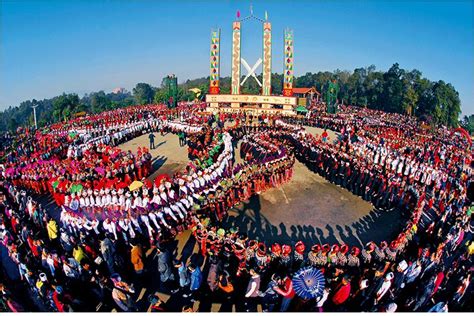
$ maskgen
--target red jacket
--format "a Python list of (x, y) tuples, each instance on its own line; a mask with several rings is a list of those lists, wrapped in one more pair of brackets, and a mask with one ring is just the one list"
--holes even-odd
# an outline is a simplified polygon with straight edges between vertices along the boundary
[(350, 296), (351, 288), (350, 283), (345, 284), (347, 285), (342, 285), (338, 287), (338, 288), (334, 294), (332, 300), (335, 305), (339, 305), (344, 303), (349, 297)]
[(292, 299), (295, 295), (295, 290), (294, 292), (292, 281), (289, 277), (285, 279), (284, 290), (277, 290), (277, 292), (286, 298)]

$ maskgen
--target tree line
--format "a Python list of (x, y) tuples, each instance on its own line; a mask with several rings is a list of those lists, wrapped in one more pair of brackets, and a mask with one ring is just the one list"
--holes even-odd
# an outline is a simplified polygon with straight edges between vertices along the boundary
[[(464, 117), (460, 122), (461, 105), (459, 94), (452, 85), (441, 80), (433, 81), (423, 77), (419, 70), (404, 70), (396, 63), (386, 71), (376, 70), (375, 66), (356, 68), (353, 72), (337, 70), (313, 73), (309, 72), (301, 76), (295, 78), (295, 87), (314, 87), (322, 93), (322, 100), (325, 100), (329, 81), (336, 81), (339, 87), (338, 102), (344, 104), (348, 104), (391, 112), (402, 113), (418, 117), (430, 124), (452, 127), (464, 126), (470, 133), (474, 133), (474, 116)], [(138, 83), (131, 92), (126, 91), (119, 93), (106, 93), (102, 91), (86, 94), (81, 98), (76, 94), (64, 94), (49, 99), (24, 101), (17, 107), (11, 107), (0, 113), (0, 131), (13, 130), (20, 126), (33, 126), (34, 122), (32, 110), (32, 105), (38, 105), (37, 110), (38, 127), (44, 126), (51, 123), (66, 120), (81, 112), (94, 113), (135, 104), (160, 103), (167, 102), (170, 97), (163, 81), (160, 87), (154, 87), (147, 83)], [(177, 100), (182, 101), (193, 100), (196, 96), (188, 89), (197, 88), (201, 89), (203, 98), (209, 87), (209, 77), (189, 80), (178, 85)], [(260, 88), (255, 81), (251, 78), (242, 86), (241, 93), (246, 94), (260, 94)], [(282, 94), (283, 75), (275, 73), (272, 76), (272, 94), (278, 95)], [(222, 77), (220, 81), (220, 90), (222, 94), (230, 93), (230, 77)]]

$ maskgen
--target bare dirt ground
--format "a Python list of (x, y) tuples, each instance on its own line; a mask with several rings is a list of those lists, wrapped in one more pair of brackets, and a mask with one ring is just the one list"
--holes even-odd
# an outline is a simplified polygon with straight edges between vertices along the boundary
[[(149, 178), (153, 180), (158, 174), (166, 173), (170, 175), (177, 171), (184, 169), (189, 160), (187, 154), (187, 147), (180, 147), (178, 138), (175, 134), (168, 133), (163, 136), (158, 133), (154, 133), (155, 137), (155, 149), (149, 151), (153, 157), (152, 161), (154, 172)], [(145, 147), (149, 148), (149, 134), (145, 134), (140, 136), (118, 146), (121, 149), (126, 151), (130, 150), (136, 154), (138, 147)]]
[[(229, 218), (224, 222), (225, 226), (235, 226), (244, 231), (252, 238), (256, 238), (270, 242), (294, 243), (298, 240), (302, 240), (309, 244), (314, 243), (346, 243), (352, 245), (361, 245), (371, 240), (378, 241), (388, 239), (398, 232), (401, 221), (401, 217), (397, 211), (389, 211), (375, 210), (372, 205), (348, 191), (329, 182), (320, 176), (308, 170), (303, 164), (296, 162), (292, 180), (279, 188), (269, 190), (238, 205), (229, 212)], [(155, 143), (158, 148), (151, 150), (155, 171), (150, 178), (154, 179), (158, 174), (165, 173), (171, 174), (184, 169), (188, 161), (186, 147), (180, 147), (177, 136), (172, 134), (161, 135), (155, 132)], [(148, 135), (143, 135), (119, 146), (125, 150), (131, 150), (135, 153), (138, 146), (148, 146)], [(307, 132), (321, 134), (322, 130), (318, 128), (307, 128)], [(330, 141), (336, 140), (338, 134), (328, 130)], [(237, 161), (240, 161), (239, 148), (236, 148)]]

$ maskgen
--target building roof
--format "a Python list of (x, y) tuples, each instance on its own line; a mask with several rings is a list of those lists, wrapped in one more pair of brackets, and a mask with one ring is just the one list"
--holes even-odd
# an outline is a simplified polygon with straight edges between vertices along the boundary
[(320, 94), (316, 89), (315, 87), (303, 87), (299, 88), (293, 88), (293, 93), (300, 94), (305, 94), (313, 92), (313, 93)]

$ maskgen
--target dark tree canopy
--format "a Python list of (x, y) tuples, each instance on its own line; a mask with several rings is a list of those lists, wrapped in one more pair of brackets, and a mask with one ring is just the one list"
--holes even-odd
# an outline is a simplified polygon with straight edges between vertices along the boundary
[[(366, 107), (391, 112), (404, 113), (417, 116), (433, 124), (440, 124), (451, 127), (456, 127), (460, 124), (472, 132), (472, 116), (459, 122), (459, 116), (461, 112), (461, 105), (458, 93), (452, 85), (441, 80), (433, 81), (423, 77), (421, 72), (415, 69), (409, 71), (402, 68), (396, 63), (386, 71), (377, 71), (375, 66), (356, 68), (353, 72), (338, 69), (332, 72), (327, 71), (314, 73), (310, 72), (295, 78), (296, 87), (314, 87), (323, 94), (321, 99), (326, 101), (326, 93), (329, 81), (336, 80), (339, 87), (338, 99), (340, 103)], [(103, 91), (93, 92), (80, 98), (75, 94), (63, 94), (50, 99), (25, 101), (16, 107), (10, 107), (0, 113), (0, 131), (13, 130), (20, 126), (33, 126), (34, 122), (31, 105), (38, 105), (37, 110), (38, 127), (44, 126), (50, 123), (69, 119), (73, 115), (80, 112), (95, 113), (119, 107), (129, 106), (134, 104), (159, 103), (166, 102), (169, 97), (165, 87), (154, 87), (146, 83), (138, 83), (133, 90), (133, 94), (128, 92), (107, 94)], [(199, 88), (205, 94), (209, 88), (209, 77), (190, 80), (178, 85), (178, 101), (194, 100), (194, 94), (188, 89)], [(253, 78), (249, 78), (242, 87), (241, 91), (245, 94), (261, 94), (261, 89)], [(275, 72), (272, 76), (272, 94), (280, 95), (282, 91), (283, 75)], [(220, 90), (223, 94), (230, 93), (230, 77), (220, 77)], [(260, 80), (262, 75), (257, 75)]]

